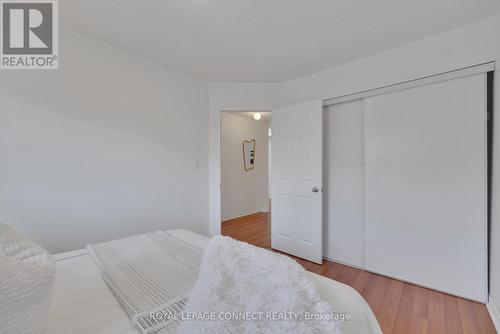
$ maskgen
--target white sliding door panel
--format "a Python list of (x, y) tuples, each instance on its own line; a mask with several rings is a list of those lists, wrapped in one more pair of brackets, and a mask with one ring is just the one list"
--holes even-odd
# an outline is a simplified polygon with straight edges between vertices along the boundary
[(366, 269), (481, 302), (487, 302), (487, 277), (486, 154), (486, 82), (484, 73), (365, 99), (364, 127), (365, 131), (365, 212), (366, 240), (365, 259)]
[(272, 110), (272, 132), (273, 136), (272, 145), (272, 191), (271, 230), (272, 248), (303, 258), (316, 262), (322, 263), (322, 131), (322, 102), (318, 100)]
[(364, 150), (363, 127), (363, 100), (349, 102), (333, 105), (324, 109), (324, 180), (326, 187), (324, 194), (325, 238), (325, 254), (327, 258), (358, 267), (364, 267)]

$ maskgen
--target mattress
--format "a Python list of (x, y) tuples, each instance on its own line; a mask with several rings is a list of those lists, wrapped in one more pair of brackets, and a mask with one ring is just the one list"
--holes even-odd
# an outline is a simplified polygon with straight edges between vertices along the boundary
[[(54, 294), (47, 323), (43, 332), (45, 334), (89, 334), (136, 334), (140, 332), (133, 325), (105, 283), (87, 250), (78, 250), (55, 255), (56, 267), (56, 272)], [(382, 333), (375, 317), (369, 306), (357, 291), (346, 285), (310, 272), (312, 278), (317, 285), (319, 291), (323, 298), (331, 303), (335, 312), (349, 314), (350, 319), (342, 322), (343, 333), (371, 334)], [(205, 247), (209, 239), (201, 235), (185, 230), (170, 230), (168, 231), (178, 238), (195, 245)]]

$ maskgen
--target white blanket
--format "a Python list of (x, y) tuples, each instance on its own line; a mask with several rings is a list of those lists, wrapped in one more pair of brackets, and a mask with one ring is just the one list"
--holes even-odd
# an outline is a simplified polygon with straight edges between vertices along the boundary
[(12, 230), (7, 226), (0, 223), (0, 333), (7, 334), (36, 334), (40, 333), (47, 316), (53, 290), (55, 265), (50, 254), (40, 246), (23, 235)]
[(290, 258), (226, 237), (219, 236), (212, 239), (207, 246), (203, 255), (199, 278), (189, 298), (183, 313), (184, 319), (177, 334), (192, 334), (196, 333), (215, 334), (256, 334), (279, 334), (340, 333), (339, 323), (333, 319), (337, 316), (330, 305), (322, 299), (310, 277), (303, 268)]
[[(128, 315), (143, 333), (155, 333), (160, 331), (165, 334), (172, 334), (176, 332), (178, 325), (178, 315), (182, 310), (191, 291), (197, 279), (202, 249), (178, 239), (166, 232), (157, 231), (127, 238), (91, 245), (88, 248), (102, 276)], [(162, 317), (151, 317), (151, 313), (166, 315)]]

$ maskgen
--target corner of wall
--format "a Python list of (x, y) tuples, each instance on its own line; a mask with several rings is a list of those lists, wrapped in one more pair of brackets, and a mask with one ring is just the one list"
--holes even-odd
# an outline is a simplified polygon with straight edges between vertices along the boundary
[(500, 310), (497, 308), (500, 307), (500, 66), (500, 3), (499, 5), (496, 18), (496, 61), (497, 67), (495, 76), (494, 111), (494, 138), (493, 149), (494, 153), (493, 170), (493, 181), (492, 208), (490, 238), (490, 300), (487, 306), (489, 312), (498, 332), (500, 332)]

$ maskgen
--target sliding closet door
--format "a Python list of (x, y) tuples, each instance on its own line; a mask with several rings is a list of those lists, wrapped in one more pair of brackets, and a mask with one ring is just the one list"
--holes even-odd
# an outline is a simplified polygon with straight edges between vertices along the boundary
[(324, 216), (326, 223), (324, 231), (326, 243), (325, 254), (327, 258), (340, 262), (360, 267), (364, 267), (364, 160), (363, 119), (363, 100), (357, 100), (327, 107), (324, 111), (324, 180), (326, 187), (324, 194), (325, 211)]
[(365, 203), (366, 245), (365, 260), (367, 269), (397, 278), (482, 302), (486, 301), (487, 268), (486, 165), (486, 76), (481, 74), (365, 99), (364, 127), (365, 131)]

